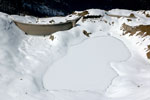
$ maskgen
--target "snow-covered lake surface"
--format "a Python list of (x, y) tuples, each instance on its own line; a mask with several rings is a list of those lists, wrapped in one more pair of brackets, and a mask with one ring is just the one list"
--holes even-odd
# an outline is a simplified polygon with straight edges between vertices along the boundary
[(110, 65), (110, 62), (117, 61), (117, 62), (125, 60), (130, 57), (130, 54), (127, 47), (123, 44), (123, 42), (115, 38), (111, 37), (95, 37), (97, 38), (93, 38), (86, 40), (82, 43), (77, 45), (70, 48), (66, 56), (54, 63), (45, 76), (44, 81), (45, 87), (50, 90), (68, 89), (69, 90), (93, 90), (104, 91), (110, 85), (112, 81), (117, 75), (117, 74), (112, 68)]

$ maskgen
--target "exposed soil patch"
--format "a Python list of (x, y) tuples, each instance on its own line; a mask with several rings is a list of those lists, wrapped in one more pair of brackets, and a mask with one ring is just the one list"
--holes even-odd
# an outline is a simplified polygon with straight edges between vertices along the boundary
[(107, 20), (102, 20), (106, 23), (107, 23)]
[(97, 18), (101, 18), (103, 16), (101, 15), (87, 15), (89, 16), (84, 16), (83, 19), (87, 19), (92, 18), (92, 19)]
[(147, 58), (150, 59), (150, 45), (148, 45), (148, 47)]
[(127, 18), (128, 22), (132, 21), (132, 19), (128, 19)]
[(148, 45), (148, 50), (150, 50), (150, 45)]
[[(124, 23), (121, 28), (124, 32), (123, 35), (129, 34), (129, 36), (138, 35), (136, 36), (140, 35), (141, 37), (150, 36), (150, 25), (145, 25), (133, 26), (135, 27), (127, 25)], [(150, 45), (147, 46), (148, 50), (147, 48), (148, 52), (146, 54), (147, 58), (150, 59)]]
[(51, 34), (49, 39), (53, 41), (54, 40), (54, 36), (52, 35)]
[(145, 25), (133, 26), (135, 27), (131, 26), (130, 26), (124, 23), (125, 24), (123, 24), (121, 29), (124, 31), (123, 35), (129, 34), (129, 36), (138, 35), (143, 36), (141, 37), (150, 36), (150, 25)]
[(106, 14), (111, 17), (122, 18), (120, 17), (129, 18), (136, 18), (134, 14), (132, 13), (128, 16), (122, 16), (118, 15)]
[(86, 21), (88, 19), (95, 19), (103, 17), (102, 15), (87, 15), (89, 16), (84, 16), (82, 20), (82, 22)]
[(80, 13), (73, 12), (72, 14), (74, 14), (80, 16), (84, 16), (89, 14), (89, 12), (88, 11), (84, 11)]
[(132, 12), (129, 17), (130, 18), (136, 18), (134, 14)]
[(83, 30), (83, 34), (87, 36), (88, 37), (89, 37), (91, 36), (89, 35), (93, 33), (88, 33), (86, 30)]
[(141, 13), (145, 15), (146, 17), (150, 17), (150, 14), (148, 10), (148, 12), (144, 10), (145, 11), (140, 11), (137, 13)]
[(150, 59), (150, 50), (147, 54), (147, 58)]
[(150, 14), (146, 14), (146, 17), (150, 17)]
[(55, 23), (55, 21), (54, 20), (50, 20), (49, 23)]

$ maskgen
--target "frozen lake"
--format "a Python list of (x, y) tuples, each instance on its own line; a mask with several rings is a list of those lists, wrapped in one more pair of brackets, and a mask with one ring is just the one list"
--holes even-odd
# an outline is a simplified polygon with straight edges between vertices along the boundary
[(119, 40), (115, 38), (111, 37), (96, 37), (98, 38), (93, 38), (86, 40), (82, 43), (78, 45), (74, 46), (70, 48), (67, 55), (52, 65), (53, 66), (49, 69), (44, 78), (44, 84), (47, 89), (52, 90), (66, 89), (75, 90), (97, 90), (104, 91), (111, 83), (112, 79), (116, 77), (117, 73), (111, 68), (110, 63), (111, 62), (121, 61), (126, 59), (130, 56), (130, 52), (129, 52), (127, 47)]

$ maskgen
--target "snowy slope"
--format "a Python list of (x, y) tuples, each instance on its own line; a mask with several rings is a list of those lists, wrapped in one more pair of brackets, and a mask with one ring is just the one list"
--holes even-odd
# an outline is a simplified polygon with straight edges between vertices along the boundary
[[(115, 10), (106, 11), (95, 9), (90, 9), (88, 15), (101, 15), (101, 18), (84, 18), (79, 21), (77, 26), (69, 30), (60, 32), (56, 32), (53, 36), (54, 36), (54, 41), (49, 38), (51, 36), (34, 36), (26, 35), (19, 29), (14, 24), (11, 19), (13, 18), (17, 18), (26, 22), (32, 21), (34, 24), (37, 20), (37, 18), (28, 16), (25, 21), (23, 17), (16, 16), (11, 16), (0, 12), (0, 100), (44, 100), (63, 100), (150, 100), (149, 92), (150, 94), (150, 60), (147, 54), (150, 52), (149, 44), (150, 45), (149, 29), (139, 29), (138, 26), (141, 25), (146, 25), (145, 26), (150, 24), (149, 11), (134, 11), (114, 9)], [(128, 50), (127, 55), (123, 54), (118, 57), (124, 57), (121, 60), (113, 61), (109, 64), (115, 70), (118, 75), (112, 82), (107, 90), (103, 92), (101, 92), (94, 90), (78, 90), (74, 91), (70, 90), (48, 90), (44, 87), (43, 82), (43, 78), (47, 70), (56, 63), (67, 57), (67, 53), (74, 47), (74, 45), (78, 46), (83, 50), (81, 45), (88, 41), (89, 43), (97, 38), (101, 39), (101, 37), (106, 37), (115, 38), (119, 40), (117, 41), (121, 41), (125, 44), (124, 48), (119, 45), (120, 50), (123, 48)], [(38, 19), (39, 23), (45, 21), (45, 23), (49, 22), (52, 19)], [(73, 18), (77, 15), (68, 15), (66, 19), (70, 16)], [(123, 27), (124, 24), (130, 26), (129, 28)], [(131, 32), (130, 28), (134, 29), (136, 32)], [(80, 11), (75, 13), (79, 16)], [(57, 22), (57, 18), (53, 19)], [(99, 45), (98, 41), (96, 45)], [(108, 73), (109, 75), (112, 73)]]

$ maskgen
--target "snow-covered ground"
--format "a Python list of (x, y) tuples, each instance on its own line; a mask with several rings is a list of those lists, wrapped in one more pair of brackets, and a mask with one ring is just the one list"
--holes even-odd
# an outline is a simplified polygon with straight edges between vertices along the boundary
[[(150, 52), (150, 39), (148, 29), (137, 30), (132, 36), (130, 31), (127, 30), (131, 28), (123, 27), (124, 23), (135, 28), (140, 25), (149, 25), (150, 23), (149, 11), (135, 11), (114, 9), (114, 10), (107, 11), (96, 9), (90, 9), (88, 15), (101, 15), (101, 18), (96, 18), (82, 19), (78, 22), (76, 27), (66, 31), (57, 32), (53, 35), (55, 39), (51, 41), (50, 36), (34, 36), (26, 35), (12, 22), (12, 18), (18, 19), (19, 21), (35, 23), (38, 19), (39, 23), (45, 23), (50, 22), (51, 18), (44, 19), (40, 19), (30, 16), (22, 17), (15, 15), (11, 16), (0, 12), (0, 100), (70, 100), (150, 100), (149, 92), (150, 94), (150, 59), (148, 59), (148, 52)], [(70, 19), (75, 17), (77, 15), (68, 15), (72, 18), (66, 17), (65, 19)], [(142, 31), (144, 35), (138, 33)], [(57, 20), (57, 16), (53, 21)], [(60, 21), (59, 17), (57, 21)]]

